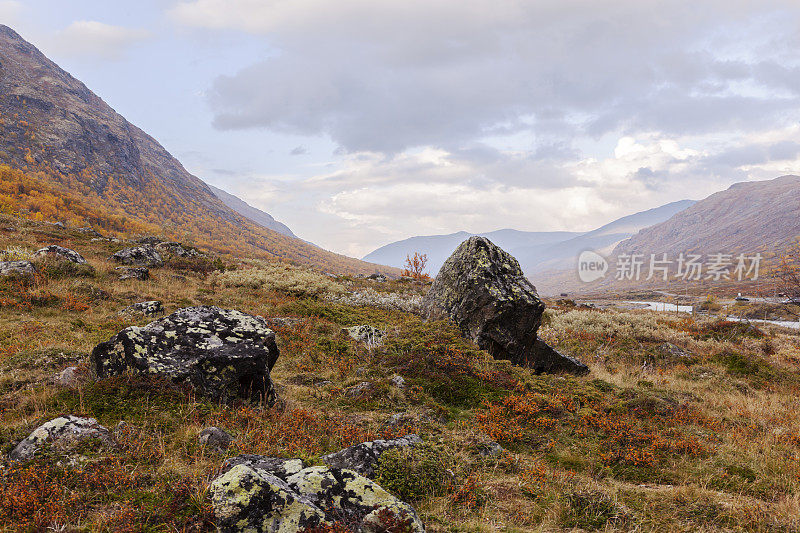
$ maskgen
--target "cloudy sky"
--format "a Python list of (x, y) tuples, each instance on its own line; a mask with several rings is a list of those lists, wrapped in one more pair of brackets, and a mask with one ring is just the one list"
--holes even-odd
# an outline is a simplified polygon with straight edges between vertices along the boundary
[(96, 92), (119, 112), (157, 138), (197, 176), (236, 195), (288, 224), (299, 236), (332, 250), (359, 257), (380, 245), (414, 235), (513, 228), (523, 230), (588, 230), (627, 214), (685, 198), (700, 199), (737, 181), (771, 178), (800, 171), (800, 2), (789, 1), (645, 0), (183, 0), (0, 0), (0, 21), (11, 26)]

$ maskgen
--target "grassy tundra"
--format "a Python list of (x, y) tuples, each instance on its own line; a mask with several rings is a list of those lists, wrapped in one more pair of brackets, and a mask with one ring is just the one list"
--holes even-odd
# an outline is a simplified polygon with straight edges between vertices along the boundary
[[(70, 462), (51, 449), (24, 466), (0, 460), (0, 531), (214, 531), (207, 487), (226, 456), (253, 453), (317, 461), (321, 455), (358, 442), (416, 432), (427, 442), (424, 446), (383, 456), (377, 479), (383, 487), (414, 505), (432, 532), (608, 530), (613, 531), (796, 531), (800, 514), (800, 339), (797, 331), (636, 311), (622, 312), (555, 307), (548, 310), (540, 333), (548, 343), (585, 361), (593, 371), (586, 377), (536, 375), (492, 358), (461, 338), (449, 323), (426, 323), (413, 313), (427, 287), (421, 283), (338, 278), (293, 267), (230, 259), (178, 259), (152, 271), (150, 281), (119, 280), (108, 257), (122, 245), (46, 225), (6, 218), (0, 219), (0, 251), (20, 260), (41, 246), (57, 243), (81, 252), (95, 270), (48, 264), (34, 280), (4, 279), (0, 285), (0, 451), (5, 455), (38, 424), (62, 414), (91, 416), (110, 429), (122, 421), (116, 449), (82, 449), (87, 460)], [(264, 316), (295, 318), (274, 323), (281, 353), (272, 375), (282, 400), (271, 410), (253, 404), (218, 405), (164, 380), (136, 375), (85, 382), (75, 390), (52, 383), (54, 374), (71, 365), (87, 373), (90, 349), (126, 326), (152, 320), (117, 314), (132, 302), (161, 299), (168, 313), (185, 306), (211, 304)], [(389, 332), (382, 346), (369, 348), (342, 335), (341, 328), (366, 323)], [(196, 434), (207, 425), (224, 428), (236, 437), (225, 454), (200, 446)], [(406, 380), (404, 389), (392, 384), (398, 374)]]

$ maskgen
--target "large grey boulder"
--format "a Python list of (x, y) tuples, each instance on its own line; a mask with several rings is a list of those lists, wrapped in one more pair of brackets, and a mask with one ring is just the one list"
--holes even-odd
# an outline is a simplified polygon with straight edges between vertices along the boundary
[(45, 258), (52, 257), (69, 261), (76, 264), (87, 264), (87, 261), (76, 251), (56, 245), (50, 245), (34, 252), (34, 257), (39, 258)]
[(210, 493), (218, 528), (223, 532), (297, 532), (315, 528), (330, 528), (336, 523), (349, 525), (355, 531), (370, 533), (401, 531), (412, 533), (424, 533), (424, 528), (413, 507), (391, 495), (375, 483), (353, 471), (320, 466), (304, 468), (300, 460), (287, 460), (257, 456), (243, 456), (226, 461), (220, 475), (211, 483)]
[(383, 453), (392, 449), (414, 446), (422, 442), (421, 438), (414, 434), (391, 440), (378, 440), (361, 443), (321, 457), (321, 461), (330, 467), (350, 469), (368, 478), (374, 477), (376, 468)]
[(269, 405), (273, 405), (277, 397), (269, 374), (279, 355), (273, 331), (269, 329), (264, 319), (233, 310), (222, 309), (212, 306), (201, 306), (182, 309), (142, 327), (131, 326), (94, 348), (90, 358), (93, 370), (98, 377), (106, 377), (132, 371), (162, 375), (176, 382), (189, 384), (202, 394), (225, 401), (238, 397), (264, 401)]
[(163, 265), (163, 260), (153, 245), (147, 244), (141, 246), (129, 248), (125, 248), (112, 255), (111, 259), (117, 262), (125, 265), (149, 267), (158, 267)]
[(85, 418), (68, 415), (56, 418), (43, 424), (36, 429), (25, 439), (20, 442), (9, 454), (10, 459), (14, 461), (29, 461), (46, 443), (61, 450), (67, 450), (88, 439), (96, 439), (104, 445), (109, 446), (113, 445), (114, 440), (110, 432), (93, 418)]
[(558, 353), (536, 337), (545, 305), (539, 298), (535, 288), (525, 276), (516, 259), (484, 237), (473, 236), (462, 243), (443, 265), (423, 301), (423, 313), (430, 319), (448, 318), (454, 321), (464, 336), (471, 339), (481, 348), (487, 350), (495, 359), (506, 359), (517, 365), (531, 367), (540, 372), (567, 372), (581, 374), (588, 372), (588, 368), (579, 361)]
[(28, 261), (0, 261), (0, 276), (9, 276), (13, 275), (26, 276), (31, 276), (35, 274), (36, 270), (33, 264)]

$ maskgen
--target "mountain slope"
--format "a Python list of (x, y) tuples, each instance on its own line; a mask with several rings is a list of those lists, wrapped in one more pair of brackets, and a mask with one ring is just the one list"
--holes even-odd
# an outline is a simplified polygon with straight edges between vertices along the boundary
[[(462, 231), (452, 234), (424, 236), (417, 236), (383, 246), (364, 256), (362, 260), (400, 267), (404, 265), (407, 255), (412, 255), (416, 252), (428, 255), (427, 271), (433, 275), (437, 273), (443, 263), (452, 253), (459, 244), (474, 234)], [(503, 249), (512, 250), (521, 246), (535, 244), (544, 245), (561, 241), (580, 234), (571, 232), (527, 232), (505, 229), (486, 233), (477, 234), (488, 238)]]
[[(587, 233), (563, 232), (527, 232), (508, 229), (479, 234), (486, 237), (516, 257), (528, 275), (549, 269), (569, 268), (583, 250), (609, 251), (615, 245), (643, 228), (663, 221), (694, 204), (692, 200), (683, 200), (623, 217)], [(434, 275), (457, 246), (473, 234), (462, 232), (452, 234), (414, 237), (386, 245), (364, 256), (364, 260), (395, 266), (403, 266), (407, 255), (417, 252), (428, 254), (428, 271)]]
[[(299, 240), (262, 227), (244, 217), (223, 203), (206, 184), (191, 174), (154, 139), (122, 117), (82, 83), (60, 68), (8, 27), (0, 25), (0, 162), (43, 187), (59, 192), (66, 198), (55, 220), (75, 219), (76, 215), (68, 209), (77, 200), (100, 215), (92, 222), (101, 229), (120, 234), (146, 229), (173, 238), (189, 239), (196, 245), (222, 252), (303, 263), (343, 272), (375, 272), (376, 266), (331, 253)], [(23, 202), (28, 212), (24, 216), (39, 217), (51, 207), (26, 197)], [(30, 196), (23, 185), (15, 196)], [(5, 172), (8, 178), (21, 179), (16, 172)]]
[(265, 212), (251, 206), (236, 196), (216, 187), (209, 185), (209, 187), (216, 197), (220, 199), (226, 206), (252, 221), (264, 227), (290, 237), (297, 238), (289, 227), (275, 220), (272, 216)]
[(782, 249), (800, 235), (800, 176), (787, 175), (772, 180), (736, 183), (726, 190), (714, 194), (661, 223), (641, 231), (615, 248), (614, 255), (625, 253), (666, 253), (672, 255), (687, 251), (695, 251), (700, 253), (773, 251)]

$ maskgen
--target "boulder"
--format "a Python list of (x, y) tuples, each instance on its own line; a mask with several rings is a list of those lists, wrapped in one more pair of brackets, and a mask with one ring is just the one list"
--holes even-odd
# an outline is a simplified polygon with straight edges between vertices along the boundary
[(238, 397), (264, 401), (271, 406), (277, 399), (270, 372), (279, 355), (274, 333), (268, 328), (265, 319), (233, 310), (227, 310), (212, 306), (201, 306), (182, 309), (142, 327), (131, 326), (94, 348), (90, 357), (93, 371), (100, 378), (132, 371), (163, 375), (178, 383), (186, 383), (202, 394), (225, 401)]
[(387, 277), (383, 274), (379, 273), (375, 273), (367, 276), (367, 279), (381, 283), (385, 282), (387, 281)]
[(75, 366), (69, 366), (54, 376), (54, 382), (61, 386), (74, 389), (78, 387), (87, 380), (87, 377), (81, 369)]
[(81, 442), (91, 439), (96, 439), (104, 445), (109, 446), (114, 445), (114, 440), (110, 432), (104, 427), (98, 424), (95, 419), (78, 417), (69, 415), (59, 417), (43, 424), (36, 429), (25, 439), (18, 444), (9, 454), (10, 459), (14, 461), (26, 461), (32, 459), (42, 446), (47, 444), (62, 450), (71, 449)]
[(163, 265), (163, 260), (153, 245), (146, 244), (141, 246), (130, 248), (125, 248), (112, 255), (111, 259), (119, 263), (133, 266), (158, 267)]
[(166, 255), (181, 257), (198, 257), (201, 255), (197, 250), (185, 247), (179, 243), (175, 242), (161, 242), (155, 245), (155, 247), (158, 252)]
[(386, 332), (384, 331), (369, 325), (362, 325), (342, 329), (342, 332), (347, 334), (353, 339), (364, 343), (369, 347), (376, 347), (381, 345), (386, 334)]
[(358, 384), (348, 388), (343, 392), (347, 397), (356, 398), (361, 396), (372, 389), (373, 387), (371, 383), (367, 381), (363, 381)]
[(321, 461), (330, 467), (350, 469), (368, 478), (374, 477), (378, 463), (382, 454), (391, 449), (414, 446), (422, 442), (421, 438), (413, 433), (401, 438), (390, 440), (378, 440), (361, 443), (321, 457)]
[(77, 252), (73, 250), (56, 245), (50, 245), (34, 252), (34, 257), (39, 258), (53, 257), (69, 261), (78, 264), (87, 264), (87, 261)]
[(134, 315), (138, 314), (146, 316), (156, 316), (164, 313), (164, 308), (162, 302), (153, 300), (155, 301), (149, 301), (139, 302), (131, 305), (122, 310), (119, 314), (124, 315)]
[(0, 276), (20, 275), (25, 276), (31, 276), (35, 274), (36, 270), (33, 264), (28, 261), (0, 261)]
[(118, 267), (114, 269), (120, 272), (119, 280), (133, 279), (143, 281), (149, 279), (149, 269), (146, 267)]
[(449, 318), (458, 326), (464, 336), (473, 340), (479, 347), (488, 351), (494, 358), (510, 360), (513, 364), (532, 367), (538, 372), (566, 372), (581, 374), (588, 372), (588, 367), (573, 358), (562, 355), (548, 347), (537, 335), (545, 305), (539, 298), (535, 288), (526, 278), (516, 259), (484, 237), (474, 236), (463, 242), (443, 265), (423, 301), (423, 311), (428, 319)]
[(218, 528), (224, 532), (298, 532), (312, 529), (333, 530), (335, 524), (346, 524), (365, 533), (393, 531), (424, 532), (424, 528), (412, 506), (399, 500), (368, 479), (352, 471), (319, 466), (304, 468), (300, 460), (287, 460), (257, 456), (242, 456), (226, 461), (221, 474), (211, 483), (210, 493)]
[(201, 445), (209, 447), (221, 452), (227, 450), (233, 440), (233, 437), (225, 431), (216, 427), (209, 427), (204, 429), (199, 433), (198, 438)]

